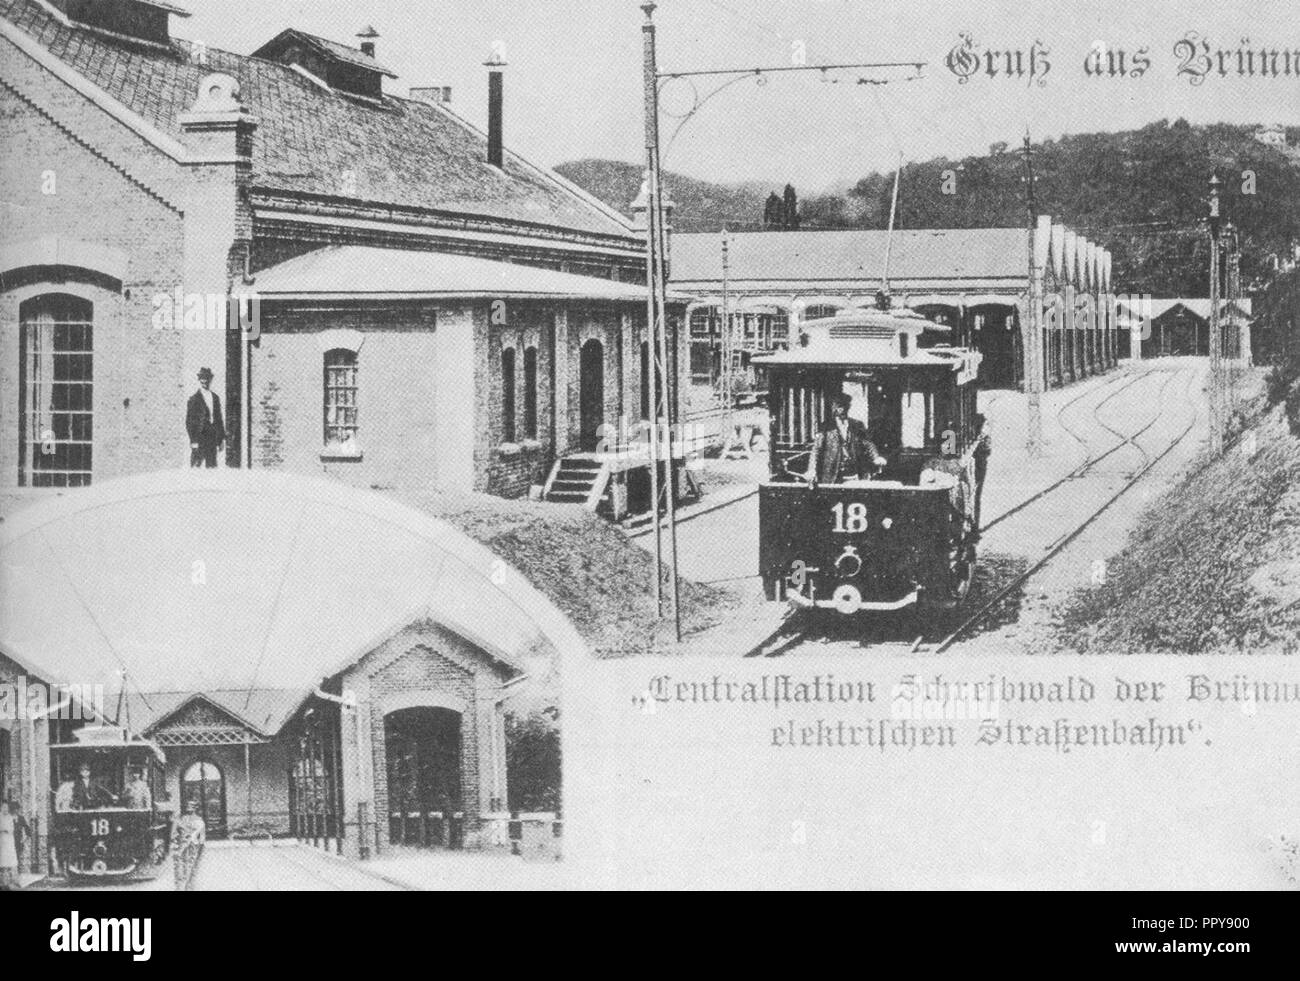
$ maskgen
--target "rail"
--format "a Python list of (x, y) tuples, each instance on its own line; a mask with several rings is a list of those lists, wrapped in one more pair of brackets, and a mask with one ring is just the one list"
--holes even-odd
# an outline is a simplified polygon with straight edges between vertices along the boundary
[[(1185, 391), (1186, 400), (1193, 406), (1193, 417), (1186, 427), (1155, 457), (1150, 459), (1135, 473), (1124, 482), (1119, 489), (1098, 507), (1091, 511), (1081, 523), (1051, 544), (1043, 556), (1026, 570), (1005, 585), (987, 602), (980, 607), (928, 653), (941, 654), (996, 610), (1005, 598), (1021, 586), (1079, 536), (1150, 472), (1154, 467), (1187, 438), (1200, 419), (1200, 410)], [(1133, 436), (1145, 431), (1154, 424), (1154, 420)], [(1191, 375), (1188, 382), (1189, 390), (1196, 376)]]

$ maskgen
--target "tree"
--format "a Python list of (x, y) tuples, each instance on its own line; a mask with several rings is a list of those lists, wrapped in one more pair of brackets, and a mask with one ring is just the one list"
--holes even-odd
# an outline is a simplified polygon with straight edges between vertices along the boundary
[(558, 709), (552, 707), (522, 715), (508, 713), (505, 719), (506, 729), (508, 805), (512, 812), (546, 811), (557, 812), (561, 810), (561, 751)]
[(765, 204), (763, 222), (765, 229), (771, 230), (784, 228), (784, 205), (782, 199), (773, 191), (768, 197)]
[(800, 222), (798, 211), (798, 199), (793, 185), (787, 184), (784, 189), (783, 196), (783, 214), (784, 222), (782, 227), (786, 230), (798, 230)]
[(799, 226), (804, 227), (822, 229), (837, 229), (853, 227), (853, 222), (849, 213), (850, 202), (846, 198), (833, 194), (828, 194), (806, 199), (800, 204)]

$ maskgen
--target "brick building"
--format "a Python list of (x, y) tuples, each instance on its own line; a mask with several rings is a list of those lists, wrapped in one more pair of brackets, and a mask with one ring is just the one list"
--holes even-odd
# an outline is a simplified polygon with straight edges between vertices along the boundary
[[(980, 375), (987, 386), (1015, 386), (1024, 383), (1024, 355), (1020, 326), (1027, 314), (1030, 294), (1028, 232), (1022, 228), (895, 230), (891, 245), (884, 230), (732, 233), (728, 237), (727, 290), (733, 336), (744, 365), (750, 355), (786, 348), (804, 321), (872, 304), (884, 276), (886, 254), (893, 301), (952, 329), (942, 340), (979, 349), (985, 355)], [(1118, 358), (1110, 252), (1047, 216), (1040, 217), (1035, 238), (1035, 260), (1041, 285), (1044, 385), (1053, 388), (1113, 368)], [(697, 387), (718, 374), (722, 320), (723, 250), (720, 235), (695, 233), (674, 236), (672, 286), (697, 298), (688, 309), (690, 374)]]
[(159, 0), (0, 0), (0, 110), (5, 130), (0, 169), (6, 192), (0, 260), (0, 382), (20, 395), (20, 412), (0, 406), (0, 481), (18, 487), (70, 486), (185, 464), (184, 406), (199, 366), (211, 366), (226, 404), (228, 465), (328, 473), (355, 486), (438, 486), (514, 496), (543, 481), (566, 452), (594, 449), (602, 425), (641, 417), (647, 371), (643, 240), (624, 216), (504, 147), (504, 85), (501, 65), (488, 70), (489, 129), (483, 134), (448, 109), (442, 89), (415, 89), (413, 99), (388, 93), (393, 76), (377, 59), (373, 36), (355, 48), (292, 29), (245, 56), (172, 37), (170, 25), (185, 10)]
[(0, 776), (49, 834), (50, 744), (75, 741), (75, 728), (103, 720), (154, 741), (165, 752), (170, 807), (197, 799), (212, 835), (277, 835), (325, 841), (356, 857), (399, 843), (473, 848), (507, 843), (511, 818), (505, 718), (521, 698), (527, 707), (558, 696), (555, 675), (558, 653), (583, 651), (583, 643), (560, 612), (505, 564), (449, 526), (373, 492), (350, 488), (337, 481), (282, 473), (185, 470), (114, 480), (27, 507), (0, 526), (0, 686), (22, 677), (63, 680), (99, 693), (100, 715), (90, 720), (19, 720), (0, 723)]

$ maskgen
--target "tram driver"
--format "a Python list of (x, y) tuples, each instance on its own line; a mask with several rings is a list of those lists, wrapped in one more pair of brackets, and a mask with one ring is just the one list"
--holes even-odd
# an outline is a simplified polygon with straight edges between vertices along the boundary
[(116, 803), (116, 797), (93, 779), (90, 765), (84, 762), (79, 769), (79, 776), (72, 789), (71, 810), (91, 810), (110, 807)]
[(812, 487), (820, 483), (836, 484), (846, 479), (865, 479), (882, 469), (887, 462), (869, 437), (864, 423), (847, 415), (852, 403), (852, 396), (841, 392), (831, 397), (831, 419), (816, 439), (811, 453), (806, 478)]

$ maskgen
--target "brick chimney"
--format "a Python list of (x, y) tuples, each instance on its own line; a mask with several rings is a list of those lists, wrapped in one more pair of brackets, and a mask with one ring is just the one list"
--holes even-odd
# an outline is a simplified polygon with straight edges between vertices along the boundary
[(504, 168), (503, 131), (503, 70), (505, 63), (495, 54), (484, 64), (489, 68), (488, 111), (488, 141), (487, 162), (493, 167)]
[(356, 36), (360, 41), (359, 48), (361, 52), (371, 58), (375, 58), (376, 54), (376, 40), (380, 36), (373, 26), (367, 24)]

